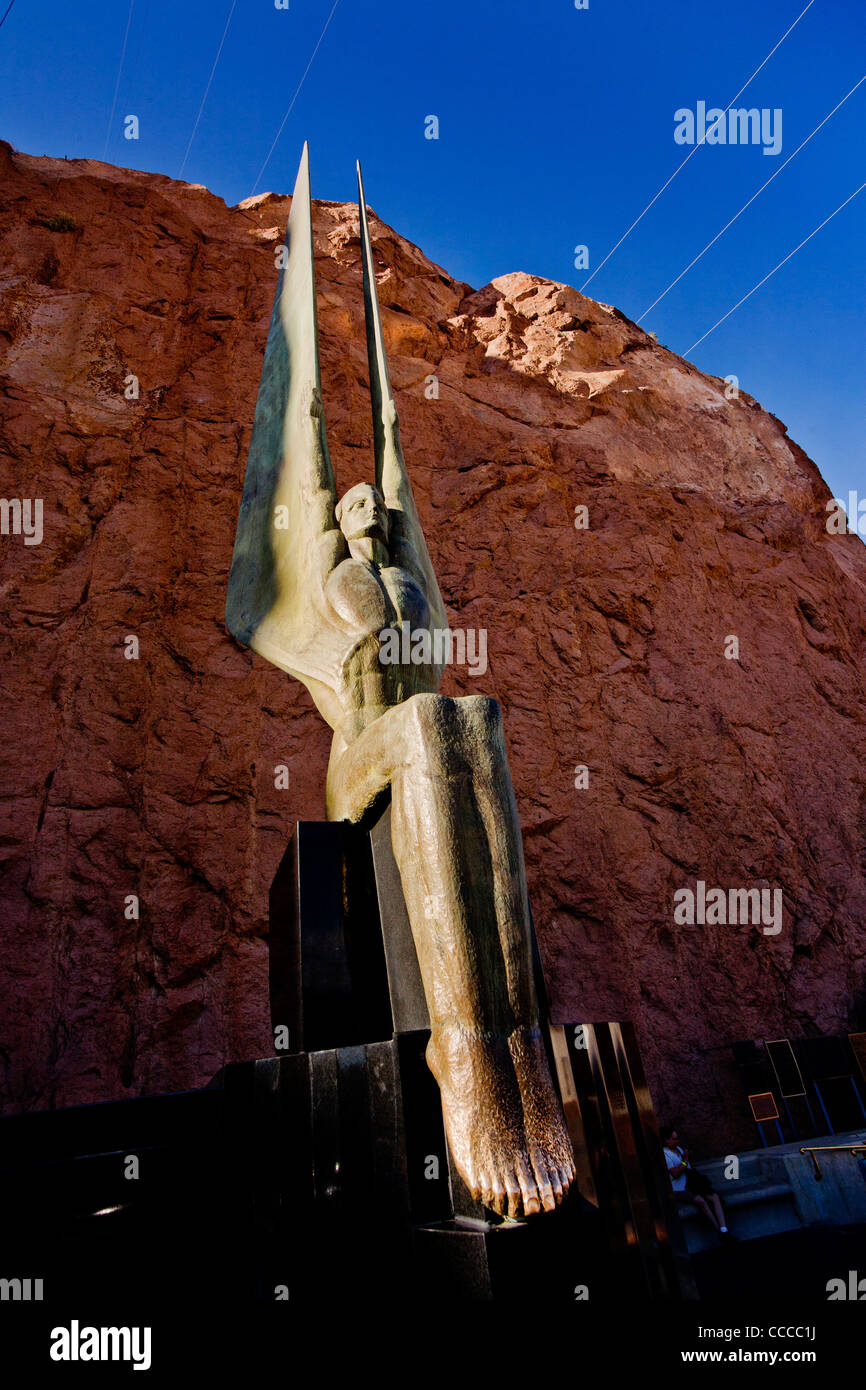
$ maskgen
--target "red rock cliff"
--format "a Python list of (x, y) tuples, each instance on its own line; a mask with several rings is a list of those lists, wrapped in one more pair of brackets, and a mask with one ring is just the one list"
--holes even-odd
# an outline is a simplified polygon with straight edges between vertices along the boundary
[[(866, 632), (866, 551), (858, 538), (825, 532), (826, 484), (777, 419), (663, 348), (617, 311), (531, 274), (509, 274), (478, 291), (455, 281), (375, 217), (372, 223), (387, 343), (405, 450), (430, 546), (455, 627), (487, 629), (489, 669), (483, 678), (452, 667), (444, 691), (495, 693), (504, 708), (538, 930), (556, 1012), (563, 1019), (631, 1017), (637, 1025), (658, 1109), (678, 1112), (709, 1145), (751, 1140), (727, 1046), (732, 1039), (837, 1031), (866, 1024), (863, 645)], [(296, 818), (321, 818), (329, 734), (302, 687), (230, 640), (222, 623), (226, 581), (288, 198), (265, 195), (232, 209), (202, 188), (94, 162), (29, 158), (2, 146), (0, 303), (2, 496), (44, 499), (43, 543), (2, 536), (3, 690), (2, 1088), (7, 1110), (38, 1108), (203, 1085), (224, 1061), (269, 1054), (266, 891)], [(371, 473), (371, 451), (357, 210), (321, 202), (314, 207), (326, 418), (340, 490)], [(767, 937), (755, 926), (676, 925), (672, 894), (699, 879), (725, 887), (781, 887), (783, 931)], [(275, 788), (275, 765), (289, 766), (289, 790)], [(140, 897), (140, 920), (123, 915), (128, 894)], [(124, 658), (126, 637), (138, 637), (139, 660)], [(725, 639), (734, 634), (740, 659), (725, 659)], [(587, 788), (574, 787), (577, 764), (589, 768)]]

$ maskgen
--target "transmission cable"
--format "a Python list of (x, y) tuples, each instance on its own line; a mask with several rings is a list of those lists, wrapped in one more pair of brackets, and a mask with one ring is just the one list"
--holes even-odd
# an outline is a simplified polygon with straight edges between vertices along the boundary
[(651, 311), (688, 272), (757, 198), (794, 158), (866, 79), (866, 73), (848, 93), (784, 162), (703, 249), (694, 258), (637, 320), (639, 324)]
[(184, 158), (179, 171), (178, 178), (182, 177), (210, 89), (233, 14), (238, 0), (233, 0), (217, 52), (188, 144)]
[(728, 318), (750, 297), (763, 285), (832, 219), (866, 187), (865, 181), (817, 227), (775, 267), (764, 277), (698, 340), (689, 347), (683, 355), (687, 356)]
[(269, 151), (257, 177), (251, 196), (255, 194), (265, 170), (299, 94), (339, 2), (339, 0), (335, 0), (333, 5), (302, 77), (292, 98), (287, 111), (279, 128)]
[(700, 141), (696, 143), (685, 158), (627, 230), (595, 270), (584, 282), (580, 289), (581, 293), (629, 235), (705, 141), (710, 129), (715, 129), (723, 117), (734, 103), (742, 94), (800, 21), (814, 2), (814, 0), (809, 0), (808, 4), (743, 86), (728, 104), (718, 119), (704, 133)]
[(130, 0), (130, 5), (120, 60), (112, 105), (107, 129), (103, 157), (104, 161), (107, 157), (108, 149), (122, 73), (135, 0)]

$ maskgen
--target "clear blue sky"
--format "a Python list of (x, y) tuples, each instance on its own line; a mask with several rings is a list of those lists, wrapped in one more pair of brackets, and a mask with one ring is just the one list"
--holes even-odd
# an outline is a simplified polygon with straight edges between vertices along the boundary
[[(478, 286), (507, 271), (525, 270), (579, 286), (587, 276), (572, 264), (576, 244), (587, 244), (592, 271), (691, 149), (673, 142), (676, 109), (727, 105), (803, 9), (808, 0), (589, 0), (588, 10), (575, 10), (574, 0), (443, 0), (427, 5), (394, 0), (339, 0), (335, 11), (258, 188), (291, 191), (302, 142), (310, 139), (314, 197), (352, 200), (355, 159), (363, 160), (368, 199), (378, 214), (454, 275)], [(231, 0), (135, 0), (114, 118), (107, 132), (129, 11), (129, 0), (16, 0), (0, 32), (0, 134), (26, 153), (104, 158), (128, 166), (178, 175), (231, 6)], [(700, 368), (722, 376), (733, 373), (815, 459), (835, 494), (866, 493), (864, 462), (864, 191), (691, 355)], [(766, 156), (760, 145), (703, 145), (586, 290), (636, 319), (866, 72), (864, 0), (816, 0), (736, 104), (782, 111), (782, 153)], [(865, 180), (866, 82), (643, 323), (671, 348), (683, 353)], [(250, 194), (332, 8), (333, 0), (290, 0), (289, 10), (276, 10), (274, 0), (238, 0), (184, 174), (234, 203)], [(123, 139), (123, 118), (139, 116), (140, 140)], [(438, 115), (440, 139), (424, 139), (424, 118)]]

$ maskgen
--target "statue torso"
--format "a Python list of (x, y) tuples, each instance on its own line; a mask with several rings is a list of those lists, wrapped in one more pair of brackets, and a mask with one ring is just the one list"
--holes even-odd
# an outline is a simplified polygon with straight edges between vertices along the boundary
[(328, 577), (325, 587), (325, 598), (334, 613), (355, 641), (343, 667), (344, 684), (339, 698), (345, 714), (340, 732), (348, 743), (384, 711), (417, 693), (435, 691), (439, 682), (437, 669), (431, 663), (396, 660), (384, 663), (379, 657), (385, 651), (379, 637), (384, 628), (397, 633), (394, 649), (399, 658), (409, 655), (411, 641), (404, 636), (403, 624), (408, 623), (408, 633), (429, 627), (430, 613), (425, 593), (408, 570), (392, 565), (379, 567), (351, 557), (338, 564)]

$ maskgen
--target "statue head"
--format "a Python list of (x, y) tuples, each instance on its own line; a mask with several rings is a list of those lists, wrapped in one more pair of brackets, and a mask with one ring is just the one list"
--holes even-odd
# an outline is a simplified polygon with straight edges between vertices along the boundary
[(377, 540), (387, 546), (389, 535), (389, 519), (387, 507), (379, 491), (372, 484), (360, 483), (347, 491), (335, 507), (335, 517), (347, 541), (352, 541), (367, 537)]

